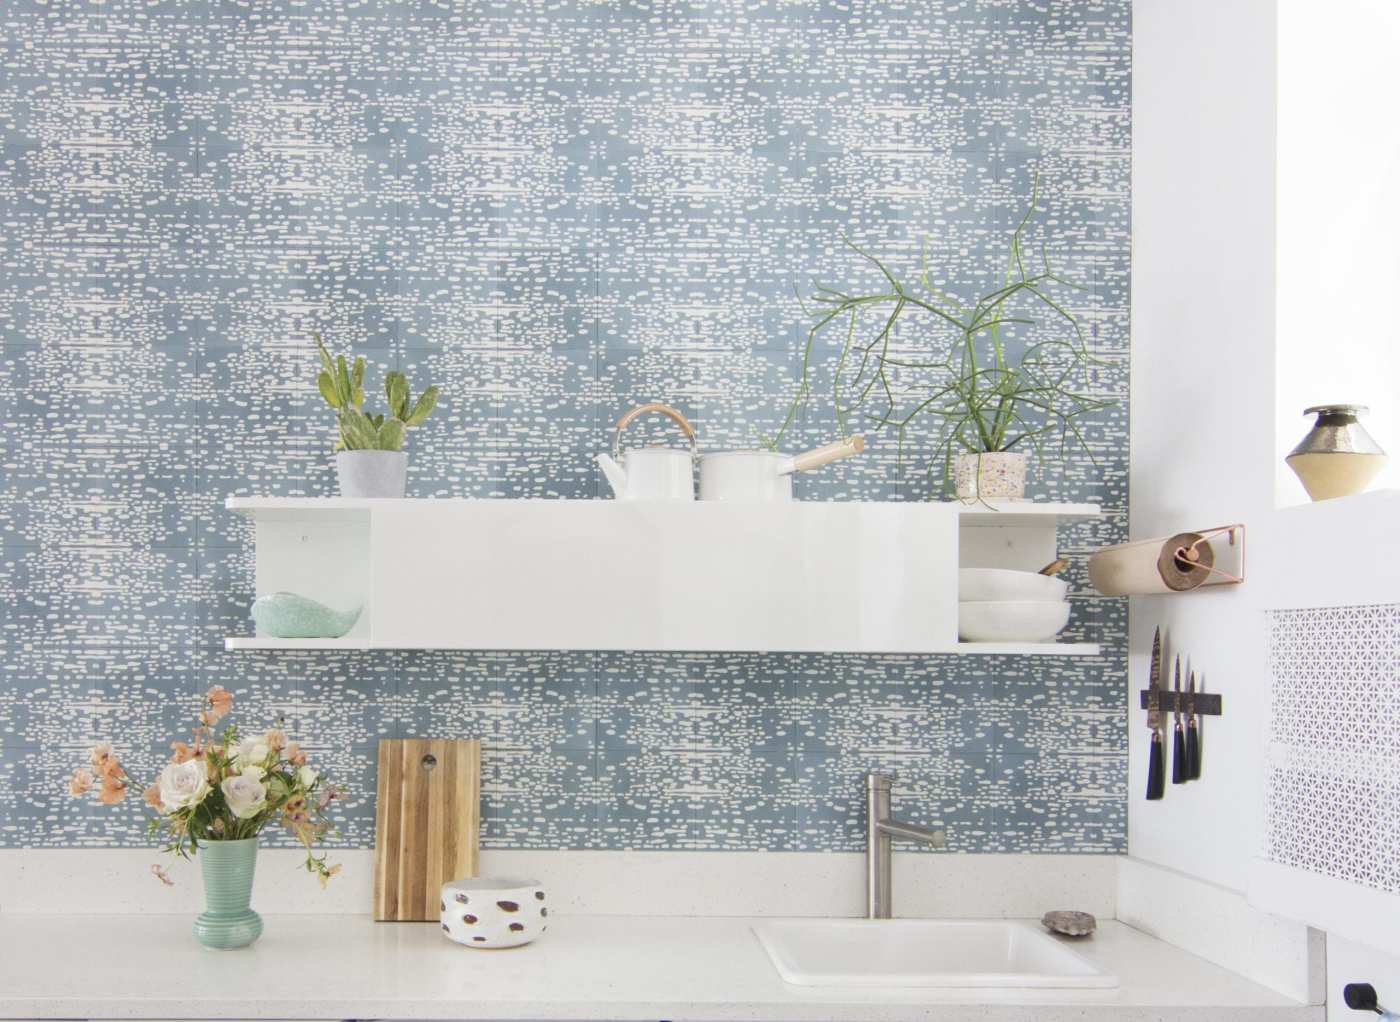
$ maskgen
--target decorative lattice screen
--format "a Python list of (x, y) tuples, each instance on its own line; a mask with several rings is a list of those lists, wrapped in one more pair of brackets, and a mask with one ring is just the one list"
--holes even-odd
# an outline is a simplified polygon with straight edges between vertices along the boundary
[(1271, 683), (1262, 855), (1267, 861), (1400, 896), (1400, 604), (1268, 611)]

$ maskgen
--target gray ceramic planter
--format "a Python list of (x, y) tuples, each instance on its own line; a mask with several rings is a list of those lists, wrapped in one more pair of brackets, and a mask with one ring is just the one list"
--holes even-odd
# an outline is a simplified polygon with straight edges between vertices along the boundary
[(355, 450), (338, 452), (335, 457), (341, 497), (354, 498), (403, 498), (406, 490), (406, 453), (401, 451)]

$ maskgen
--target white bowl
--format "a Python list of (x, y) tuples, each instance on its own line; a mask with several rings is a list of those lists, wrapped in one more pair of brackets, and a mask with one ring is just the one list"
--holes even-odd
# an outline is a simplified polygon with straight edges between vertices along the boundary
[(959, 636), (961, 640), (973, 642), (1032, 642), (1049, 641), (1065, 627), (1069, 619), (1071, 606), (1067, 601), (976, 601), (959, 603)]
[(473, 948), (509, 948), (529, 943), (547, 929), (547, 912), (544, 887), (529, 879), (482, 877), (451, 881), (443, 884), (441, 891), (441, 923), (444, 936), (456, 942)]
[(959, 602), (988, 601), (1051, 601), (1064, 600), (1068, 592), (1068, 582), (1060, 578), (1027, 571), (990, 568), (966, 568), (959, 571)]

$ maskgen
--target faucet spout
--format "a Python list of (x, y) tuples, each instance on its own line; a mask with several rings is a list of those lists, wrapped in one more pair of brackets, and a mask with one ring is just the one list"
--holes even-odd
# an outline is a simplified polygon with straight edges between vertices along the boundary
[(946, 844), (946, 836), (944, 831), (906, 822), (891, 820), (878, 823), (879, 830), (890, 837), (926, 843), (936, 848), (943, 848)]
[(890, 795), (893, 779), (890, 775), (874, 772), (867, 776), (867, 854), (866, 858), (867, 918), (886, 919), (892, 917), (892, 895), (891, 886), (892, 856), (891, 843), (894, 838), (923, 842), (937, 848), (945, 847), (946, 837), (944, 831), (893, 819), (890, 808)]

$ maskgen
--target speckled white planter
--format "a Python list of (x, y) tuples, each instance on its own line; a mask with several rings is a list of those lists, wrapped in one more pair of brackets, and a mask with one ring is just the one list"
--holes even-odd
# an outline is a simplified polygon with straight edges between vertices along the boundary
[(534, 881), (516, 878), (495, 878), (485, 877), (450, 881), (442, 886), (441, 919), (443, 933), (450, 940), (473, 948), (509, 948), (529, 943), (547, 929), (548, 914), (543, 887)]
[(954, 458), (954, 479), (956, 496), (962, 500), (1019, 499), (1024, 498), (1027, 457), (1024, 453), (1003, 451), (977, 454), (960, 454)]
[(336, 452), (335, 459), (340, 495), (347, 498), (403, 498), (406, 491), (406, 452), (379, 450), (352, 450)]

